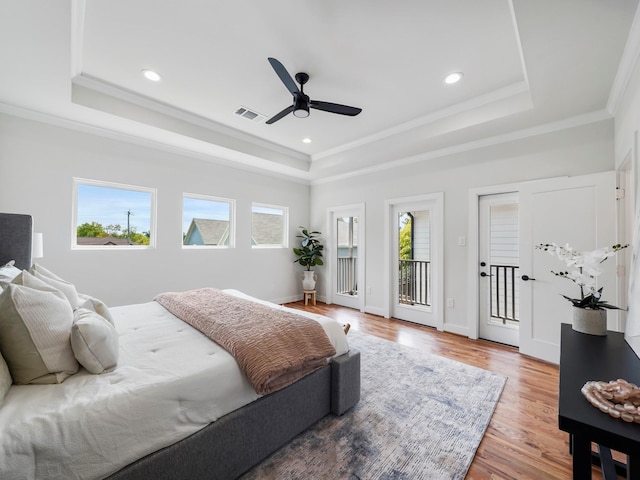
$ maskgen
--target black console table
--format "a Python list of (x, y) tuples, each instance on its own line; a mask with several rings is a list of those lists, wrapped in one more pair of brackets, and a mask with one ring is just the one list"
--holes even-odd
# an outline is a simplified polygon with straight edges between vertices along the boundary
[[(606, 336), (595, 336), (576, 332), (567, 324), (562, 324), (558, 414), (560, 429), (569, 433), (573, 458), (573, 478), (578, 480), (591, 479), (591, 466), (593, 461), (605, 461), (602, 466), (604, 478), (616, 478), (616, 471), (629, 479), (640, 479), (640, 424), (624, 422), (620, 419), (614, 419), (589, 403), (581, 393), (581, 389), (588, 380), (607, 381), (621, 378), (640, 386), (640, 360), (626, 342), (622, 333), (608, 331)], [(628, 455), (626, 465), (611, 461), (611, 449)], [(598, 444), (600, 452), (599, 460), (597, 455), (592, 454), (591, 442)]]

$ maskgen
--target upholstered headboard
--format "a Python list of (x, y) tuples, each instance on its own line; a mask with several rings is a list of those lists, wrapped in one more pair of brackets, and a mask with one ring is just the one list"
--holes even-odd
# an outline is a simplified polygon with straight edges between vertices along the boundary
[(0, 266), (5, 264), (11, 260), (15, 260), (15, 266), (20, 269), (29, 269), (31, 265), (32, 234), (33, 230), (32, 216), (28, 215), (0, 213)]

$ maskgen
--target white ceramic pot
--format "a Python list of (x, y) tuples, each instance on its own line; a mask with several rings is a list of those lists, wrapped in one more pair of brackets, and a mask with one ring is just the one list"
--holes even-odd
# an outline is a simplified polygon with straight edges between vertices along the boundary
[(303, 273), (302, 282), (303, 290), (310, 291), (315, 290), (316, 282), (317, 277), (316, 276), (314, 271), (309, 271), (305, 270)]
[(606, 335), (607, 329), (607, 312), (603, 309), (596, 310), (583, 308), (573, 307), (573, 317), (572, 326), (573, 330), (583, 333), (602, 336)]

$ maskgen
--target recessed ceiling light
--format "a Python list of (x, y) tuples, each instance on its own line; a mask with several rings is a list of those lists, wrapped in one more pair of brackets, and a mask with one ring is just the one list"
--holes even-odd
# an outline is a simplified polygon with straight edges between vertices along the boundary
[(463, 78), (463, 74), (459, 72), (455, 72), (448, 75), (444, 78), (444, 82), (447, 84), (453, 84), (458, 82)]
[(305, 138), (301, 141), (304, 143), (308, 144), (312, 142), (311, 138)]
[(144, 77), (151, 81), (155, 82), (159, 82), (162, 78), (157, 72), (150, 70), (146, 69), (142, 69), (142, 73)]

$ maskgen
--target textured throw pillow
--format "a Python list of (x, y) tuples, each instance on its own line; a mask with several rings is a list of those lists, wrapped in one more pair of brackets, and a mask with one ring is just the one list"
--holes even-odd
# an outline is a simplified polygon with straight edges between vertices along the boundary
[(71, 343), (75, 357), (81, 365), (94, 374), (100, 374), (113, 370), (117, 365), (119, 349), (119, 341), (117, 332), (114, 326), (103, 317), (95, 312), (88, 309), (80, 308), (74, 312), (74, 318), (71, 333)]
[(0, 357), (0, 406), (2, 406), (5, 397), (13, 381), (6, 363), (1, 354)]
[(12, 281), (16, 277), (21, 273), (21, 270), (14, 266), (16, 261), (12, 260), (11, 261), (0, 267), (0, 289), (4, 287)]
[(78, 294), (75, 286), (71, 283), (57, 276), (40, 265), (34, 263), (30, 270), (30, 273), (39, 279), (62, 292), (68, 300), (71, 305), (72, 309), (76, 309), (79, 303)]
[[(73, 354), (70, 341), (70, 336), (73, 319), (73, 312), (69, 303), (62, 293), (34, 277), (24, 272), (0, 293), (0, 350), (8, 366), (15, 384), (41, 384), (60, 383), (78, 370), (79, 366)], [(21, 276), (28, 283), (36, 288), (18, 284)]]
[(85, 294), (78, 293), (79, 303), (78, 308), (84, 308), (95, 312), (106, 319), (110, 323), (115, 326), (114, 321), (109, 309), (105, 303), (98, 299)]

